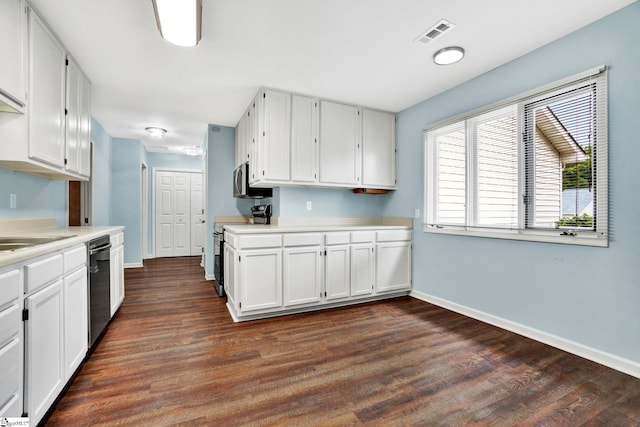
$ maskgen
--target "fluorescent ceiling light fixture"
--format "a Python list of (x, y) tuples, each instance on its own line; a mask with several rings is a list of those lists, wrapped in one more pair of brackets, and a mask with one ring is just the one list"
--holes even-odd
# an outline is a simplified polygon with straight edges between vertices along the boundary
[(453, 64), (459, 61), (463, 58), (465, 53), (464, 49), (460, 47), (455, 46), (453, 47), (448, 47), (438, 50), (433, 56), (433, 61), (438, 65), (448, 65)]
[(178, 46), (194, 46), (200, 41), (201, 35), (201, 13), (202, 5), (201, 0), (152, 0), (156, 17), (157, 25), (162, 37), (166, 40)]
[(203, 152), (202, 147), (196, 146), (168, 146), (167, 149), (169, 151), (192, 156), (198, 156), (203, 154)]
[(145, 130), (148, 133), (153, 137), (157, 138), (161, 138), (162, 137), (166, 134), (167, 130), (162, 128), (156, 127), (146, 127)]

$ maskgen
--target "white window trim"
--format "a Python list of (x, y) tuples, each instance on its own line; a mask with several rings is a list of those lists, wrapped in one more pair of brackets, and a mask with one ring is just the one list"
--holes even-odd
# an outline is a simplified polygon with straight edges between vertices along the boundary
[[(517, 104), (526, 99), (528, 104), (534, 97), (541, 97), (565, 91), (582, 80), (599, 75), (607, 70), (605, 64), (520, 94), (456, 116), (431, 124), (423, 129), (424, 141), (424, 218), (423, 231), (427, 233), (490, 238), (600, 247), (609, 247), (608, 231), (608, 119), (597, 129), (598, 137), (597, 141), (598, 158), (597, 175), (605, 178), (596, 180), (596, 190), (599, 198), (605, 201), (604, 206), (598, 206), (598, 230), (582, 231), (578, 229), (547, 230), (529, 229), (524, 228), (524, 205), (519, 203), (519, 229), (484, 228), (463, 226), (434, 225), (434, 207), (431, 195), (435, 191), (437, 171), (429, 166), (434, 164), (435, 144), (429, 144), (428, 133), (433, 130), (440, 129), (513, 104)], [(524, 175), (523, 160), (523, 147), (519, 147), (519, 174)], [(519, 176), (519, 192), (524, 195), (524, 176)], [(604, 113), (608, 118), (607, 102), (604, 102)], [(523, 119), (519, 114), (519, 120)]]

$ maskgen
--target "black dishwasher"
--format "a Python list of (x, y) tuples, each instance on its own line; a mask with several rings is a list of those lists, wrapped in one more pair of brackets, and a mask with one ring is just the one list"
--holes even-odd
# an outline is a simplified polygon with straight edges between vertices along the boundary
[(88, 282), (89, 310), (88, 316), (89, 322), (89, 346), (91, 349), (100, 337), (111, 319), (110, 288), (110, 247), (111, 249), (110, 237), (106, 235), (88, 242), (89, 274)]

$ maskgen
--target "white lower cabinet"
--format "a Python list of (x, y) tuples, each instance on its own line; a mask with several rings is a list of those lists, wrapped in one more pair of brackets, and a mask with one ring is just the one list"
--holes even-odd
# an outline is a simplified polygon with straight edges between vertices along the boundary
[(316, 309), (404, 295), (411, 290), (411, 229), (389, 227), (381, 230), (322, 232), (238, 233), (228, 229), (225, 233), (224, 267), (225, 275), (225, 289), (228, 299), (227, 306), (235, 320), (239, 321)]
[(112, 245), (110, 252), (110, 295), (111, 315), (112, 318), (122, 303), (125, 295), (124, 272), (124, 233), (120, 233), (109, 237)]
[(282, 249), (273, 249), (238, 251), (239, 283), (240, 296), (237, 301), (240, 312), (244, 313), (278, 308), (282, 307)]
[(23, 412), (23, 350), (24, 346), (23, 337), (23, 324), (21, 316), (22, 310), (22, 277), (18, 268), (0, 269), (0, 417), (21, 417)]
[(325, 297), (327, 301), (342, 299), (347, 299), (350, 295), (350, 253), (348, 245), (341, 245), (337, 246), (326, 246), (325, 269)]
[(284, 303), (285, 307), (310, 304), (317, 304), (321, 302), (321, 258), (322, 250), (317, 246), (310, 247), (288, 248), (283, 249), (283, 271)]
[(28, 319), (25, 324), (26, 330), (26, 388), (25, 407), (32, 424), (36, 425), (54, 401), (62, 389), (65, 383), (64, 348), (64, 307), (63, 284), (62, 280), (58, 280), (25, 299), (25, 308), (28, 312)]
[(376, 284), (375, 289), (378, 293), (395, 291), (409, 289), (411, 288), (411, 242), (386, 242), (376, 244)]
[(374, 291), (375, 263), (374, 248), (374, 244), (357, 244), (351, 246), (351, 296), (354, 297), (372, 295)]
[(64, 341), (65, 379), (70, 378), (83, 361), (88, 349), (88, 341), (87, 280), (87, 271), (86, 266), (64, 278)]
[(85, 358), (88, 348), (88, 314), (86, 248), (84, 244), (64, 250), (59, 253), (41, 257), (24, 265), (24, 287), (26, 294), (24, 301), (25, 359), (25, 387), (24, 408), (32, 424), (36, 425), (46, 413), (73, 374)]

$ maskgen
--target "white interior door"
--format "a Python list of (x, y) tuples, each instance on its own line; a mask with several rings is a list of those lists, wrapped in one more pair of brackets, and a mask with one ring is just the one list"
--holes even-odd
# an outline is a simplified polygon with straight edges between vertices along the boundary
[(204, 208), (204, 198), (203, 173), (191, 173), (191, 254), (189, 255), (196, 256), (203, 254), (204, 242), (204, 238), (206, 234)]
[(174, 251), (173, 256), (187, 256), (191, 255), (190, 211), (191, 213), (190, 198), (191, 194), (190, 185), (190, 174), (176, 172), (174, 175), (174, 192), (175, 196), (174, 215)]
[(191, 174), (186, 172), (156, 171), (155, 178), (155, 227), (156, 231), (155, 242), (155, 257), (191, 256)]
[(173, 256), (174, 238), (174, 217), (173, 213), (174, 197), (174, 177), (172, 172), (156, 171), (155, 176), (155, 239), (155, 257), (168, 257)]

